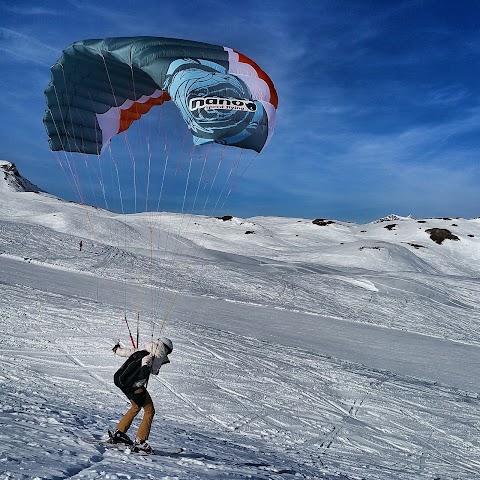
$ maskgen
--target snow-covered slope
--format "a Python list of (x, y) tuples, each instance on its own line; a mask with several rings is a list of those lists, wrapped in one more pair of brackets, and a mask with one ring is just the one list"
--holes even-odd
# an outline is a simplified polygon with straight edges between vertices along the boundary
[(15, 165), (8, 161), (0, 160), (0, 172), (3, 178), (0, 181), (0, 192), (16, 191), (17, 192), (36, 192), (34, 193), (42, 192), (42, 190), (20, 175)]
[[(393, 215), (365, 225), (326, 219), (254, 218), (218, 218), (162, 213), (121, 215), (55, 198), (23, 179), (12, 163), (0, 162), (0, 281), (2, 285), (0, 350), (0, 479), (27, 478), (225, 478), (473, 479), (480, 469), (478, 374), (480, 345), (480, 219), (417, 219)], [(158, 410), (150, 442), (159, 449), (180, 445), (186, 452), (145, 458), (107, 448), (95, 440), (112, 428), (128, 404), (110, 380), (121, 362), (109, 352), (117, 337), (126, 342), (125, 314), (133, 326), (138, 316), (142, 340), (161, 330), (174, 339), (175, 349), (171, 362), (149, 386)]]

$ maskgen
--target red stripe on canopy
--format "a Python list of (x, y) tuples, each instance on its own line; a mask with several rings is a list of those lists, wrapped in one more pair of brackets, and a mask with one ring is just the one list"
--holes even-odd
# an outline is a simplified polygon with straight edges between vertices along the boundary
[(276, 109), (278, 106), (278, 95), (272, 81), (268, 75), (252, 60), (246, 56), (239, 52), (235, 50), (233, 50), (239, 57), (240, 62), (248, 64), (254, 68), (256, 72), (258, 77), (265, 81), (269, 87), (270, 93), (270, 102)]
[(145, 102), (135, 102), (127, 109), (121, 109), (120, 114), (120, 122), (119, 129), (117, 133), (120, 133), (128, 129), (134, 121), (139, 119), (142, 115), (148, 112), (152, 107), (156, 106), (161, 105), (166, 101), (172, 100), (170, 96), (167, 92), (163, 92), (159, 97), (151, 97)]

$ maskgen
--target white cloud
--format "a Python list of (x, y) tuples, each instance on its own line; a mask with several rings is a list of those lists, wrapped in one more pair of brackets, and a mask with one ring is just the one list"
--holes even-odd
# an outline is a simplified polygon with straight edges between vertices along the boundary
[(2, 8), (7, 11), (14, 14), (30, 16), (45, 15), (60, 15), (63, 13), (58, 10), (35, 6), (24, 7), (4, 5)]
[(52, 63), (52, 57), (58, 57), (58, 50), (51, 47), (41, 42), (33, 37), (5, 27), (0, 27), (0, 51), (4, 52), (9, 56), (21, 61), (33, 62), (43, 66), (50, 66)]

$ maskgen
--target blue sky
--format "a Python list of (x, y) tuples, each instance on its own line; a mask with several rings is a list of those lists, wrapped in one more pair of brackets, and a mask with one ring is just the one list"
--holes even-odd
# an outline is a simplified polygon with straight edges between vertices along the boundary
[(471, 217), (480, 216), (480, 9), (477, 1), (300, 0), (296, 1), (245, 0), (241, 2), (208, 0), (159, 1), (67, 0), (38, 1), (2, 0), (0, 4), (0, 78), (2, 119), (0, 133), (0, 158), (16, 163), (22, 174), (45, 190), (64, 197), (68, 196), (64, 176), (48, 144), (42, 121), (45, 108), (44, 91), (50, 79), (49, 69), (68, 45), (80, 39), (143, 35), (185, 38), (233, 47), (255, 60), (272, 77), (279, 95), (278, 125), (270, 143), (245, 173), (222, 212), (241, 216), (270, 215), (309, 218), (334, 218), (365, 223), (390, 213), (420, 217), (453, 216)]

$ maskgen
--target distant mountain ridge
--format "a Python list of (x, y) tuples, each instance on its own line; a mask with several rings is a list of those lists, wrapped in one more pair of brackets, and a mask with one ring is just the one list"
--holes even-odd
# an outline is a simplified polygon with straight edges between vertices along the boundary
[[(42, 189), (21, 175), (16, 167), (15, 163), (5, 160), (0, 160), (0, 191), (22, 192), (39, 193), (63, 202), (80, 205), (80, 203), (60, 198)], [(426, 223), (426, 219), (417, 218), (412, 215), (404, 216), (392, 213), (363, 225), (374, 225), (389, 222), (406, 222), (415, 220), (419, 223)], [(362, 225), (355, 222), (319, 218), (312, 221), (315, 225), (325, 226), (337, 224), (354, 225)], [(229, 215), (225, 215), (217, 218), (225, 221), (235, 219), (241, 224), (245, 223), (246, 219)], [(452, 219), (448, 217), (439, 217), (435, 220), (451, 221)], [(479, 220), (480, 216), (469, 219), (472, 220)], [(92, 208), (98, 209), (99, 207), (92, 206)], [(252, 217), (252, 219), (259, 218), (264, 217)], [(272, 219), (277, 217), (266, 217)], [(257, 233), (252, 231), (247, 233)], [(285, 217), (278, 217), (279, 219)], [(473, 235), (468, 236), (473, 237)]]
[[(20, 192), (32, 192), (37, 193), (41, 192), (46, 193), (41, 189), (37, 186), (25, 178), (21, 176), (15, 164), (4, 160), (0, 160), (0, 170), (3, 174), (3, 178), (5, 181), (4, 185), (15, 191)], [(2, 187), (0, 184), (0, 190)]]
[(384, 217), (378, 219), (372, 222), (373, 223), (378, 223), (394, 221), (400, 221), (414, 219), (413, 215), (409, 215), (406, 217), (394, 214), (391, 214)]

